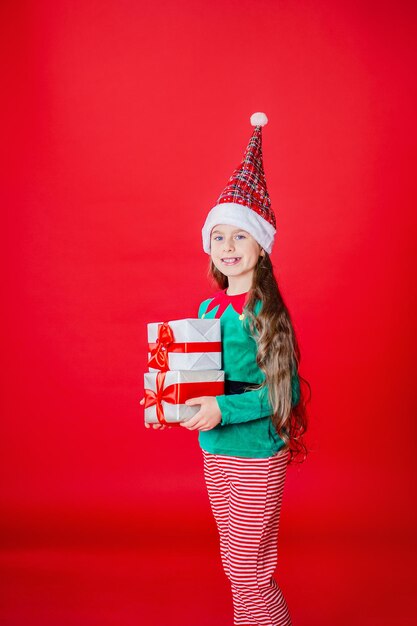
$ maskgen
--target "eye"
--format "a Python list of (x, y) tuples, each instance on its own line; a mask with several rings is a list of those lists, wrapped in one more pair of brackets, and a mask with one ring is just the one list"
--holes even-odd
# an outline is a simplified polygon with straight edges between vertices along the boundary
[(245, 235), (239, 234), (235, 236), (238, 237), (246, 238)]
[(213, 240), (217, 240), (222, 237), (219, 235), (217, 236), (213, 236)]

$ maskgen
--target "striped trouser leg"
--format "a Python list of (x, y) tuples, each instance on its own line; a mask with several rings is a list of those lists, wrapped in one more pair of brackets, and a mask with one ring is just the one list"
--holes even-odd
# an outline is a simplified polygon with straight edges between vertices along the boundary
[(220, 536), (220, 552), (224, 570), (231, 583), (233, 601), (235, 626), (291, 626), (291, 620), (285, 599), (273, 576), (277, 563), (277, 540), (282, 499), (289, 456), (289, 452), (280, 453), (270, 458), (247, 458), (216, 455), (203, 450), (204, 472), (210, 503)]

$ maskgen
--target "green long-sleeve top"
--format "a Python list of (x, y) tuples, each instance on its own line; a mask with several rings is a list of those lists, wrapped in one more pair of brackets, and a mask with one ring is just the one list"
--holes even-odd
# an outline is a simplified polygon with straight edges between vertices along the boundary
[[(199, 432), (199, 443), (201, 448), (213, 454), (255, 458), (264, 458), (272, 456), (284, 446), (284, 442), (278, 435), (269, 417), (273, 414), (266, 387), (259, 390), (252, 390), (239, 394), (215, 396), (221, 412), (221, 422), (213, 429)], [(228, 295), (225, 288), (202, 302), (199, 307), (198, 318), (220, 318), (222, 345), (222, 368), (225, 373), (225, 380), (259, 384), (265, 380), (265, 376), (258, 366), (256, 360), (257, 347), (255, 339), (246, 329), (243, 323), (245, 313), (244, 307), (248, 294)], [(300, 395), (299, 379), (296, 373), (292, 378), (292, 406), (298, 403)], [(255, 314), (259, 313), (262, 303), (257, 301), (255, 307)]]

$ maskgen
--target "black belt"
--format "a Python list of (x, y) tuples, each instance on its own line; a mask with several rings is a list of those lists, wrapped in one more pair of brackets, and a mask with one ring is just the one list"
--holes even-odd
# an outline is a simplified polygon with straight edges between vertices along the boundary
[(238, 381), (226, 380), (224, 381), (225, 391), (225, 395), (229, 395), (238, 394), (244, 393), (247, 387), (254, 388), (258, 387), (260, 384)]

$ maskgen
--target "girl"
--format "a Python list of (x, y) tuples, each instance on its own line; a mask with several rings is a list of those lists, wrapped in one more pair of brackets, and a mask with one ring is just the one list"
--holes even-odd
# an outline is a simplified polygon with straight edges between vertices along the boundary
[(225, 395), (193, 398), (186, 403), (201, 406), (196, 416), (180, 424), (186, 429), (199, 431), (199, 443), (203, 453), (204, 473), (210, 503), (219, 533), (222, 564), (231, 585), (235, 626), (291, 626), (290, 614), (284, 597), (273, 576), (277, 563), (277, 538), (282, 498), (288, 464), (301, 452), (308, 453), (301, 437), (307, 429), (305, 403), (302, 398), (298, 368), (300, 354), (291, 319), (278, 287), (269, 255), (272, 249), (275, 235), (275, 217), (271, 209), (262, 163), (262, 127), (267, 121), (265, 114), (257, 113), (250, 118), (255, 127), (241, 164), (234, 172), (216, 205), (208, 214), (203, 229), (203, 248), (210, 256), (209, 274), (221, 289), (214, 296), (203, 301), (198, 310), (198, 318), (220, 318), (225, 379)]

